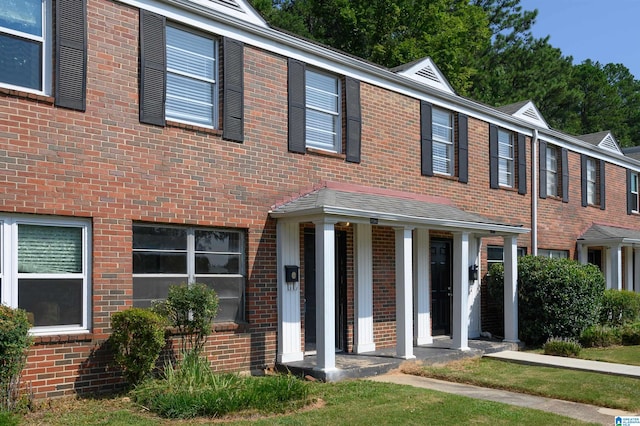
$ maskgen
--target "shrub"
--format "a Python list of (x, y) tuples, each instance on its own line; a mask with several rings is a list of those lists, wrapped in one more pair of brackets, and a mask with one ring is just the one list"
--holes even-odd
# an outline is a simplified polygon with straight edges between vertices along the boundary
[(32, 341), (29, 335), (30, 324), (25, 310), (11, 308), (4, 305), (0, 305), (0, 410), (11, 411), (15, 409), (20, 399), (20, 375), (25, 366), (27, 353)]
[(577, 357), (580, 353), (582, 347), (579, 342), (574, 339), (561, 338), (557, 338), (551, 337), (543, 346), (544, 354), (549, 355), (568, 357)]
[(618, 328), (597, 324), (587, 328), (582, 332), (579, 340), (583, 347), (606, 347), (615, 345), (619, 345), (622, 343), (620, 331)]
[[(582, 265), (575, 261), (567, 259), (552, 259), (534, 256), (525, 256), (518, 259), (518, 306), (520, 339), (529, 344), (539, 344), (554, 336), (570, 338), (578, 338), (583, 330), (598, 322), (605, 282), (604, 278), (598, 268), (593, 265)], [(495, 265), (491, 268), (488, 280), (489, 289), (491, 296), (503, 301), (503, 272), (502, 265)]]
[(625, 345), (640, 345), (640, 322), (636, 322), (634, 323), (628, 323), (620, 327), (621, 344)]
[(125, 379), (132, 385), (138, 384), (152, 371), (161, 351), (165, 344), (165, 323), (162, 317), (156, 313), (149, 310), (138, 308), (132, 308), (112, 314), (112, 333), (110, 340), (114, 350), (114, 360), (122, 368)]
[(640, 318), (640, 294), (631, 291), (607, 289), (604, 293), (603, 301), (600, 316), (600, 323), (604, 325), (616, 326), (625, 324), (625, 323), (638, 321)]
[(212, 331), (212, 323), (217, 313), (219, 300), (214, 290), (210, 289), (207, 285), (195, 283), (190, 285), (184, 284), (177, 286), (171, 286), (166, 300), (155, 305), (154, 310), (167, 318), (172, 326), (176, 327), (178, 332), (181, 336), (181, 350), (183, 354), (190, 352), (200, 353), (206, 342), (207, 337)]

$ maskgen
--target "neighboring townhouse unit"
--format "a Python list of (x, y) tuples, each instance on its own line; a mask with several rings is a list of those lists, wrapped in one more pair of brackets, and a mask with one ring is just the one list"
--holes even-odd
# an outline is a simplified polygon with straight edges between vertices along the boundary
[(489, 263), (505, 262), (504, 318), (498, 319), (507, 341), (517, 341), (517, 255), (526, 254), (573, 258), (597, 264), (606, 275), (608, 287), (640, 290), (640, 207), (637, 187), (640, 164), (634, 152), (624, 155), (610, 132), (574, 137), (550, 129), (534, 104), (528, 101), (495, 109), (458, 96), (429, 57), (391, 71), (270, 28), (244, 0), (28, 0), (0, 4), (0, 286), (2, 303), (28, 311), (35, 340), (24, 375), (38, 398), (118, 388), (122, 380), (109, 365), (110, 314), (134, 306), (144, 307), (165, 296), (171, 284), (202, 282), (217, 290), (221, 307), (206, 352), (216, 370), (252, 370), (301, 360), (309, 352), (317, 353), (317, 371), (329, 381), (337, 375), (335, 348), (350, 354), (395, 347), (396, 357), (411, 359), (414, 346), (431, 344), (435, 335), (451, 336), (451, 348), (468, 349), (468, 341), (494, 326), (481, 285)]

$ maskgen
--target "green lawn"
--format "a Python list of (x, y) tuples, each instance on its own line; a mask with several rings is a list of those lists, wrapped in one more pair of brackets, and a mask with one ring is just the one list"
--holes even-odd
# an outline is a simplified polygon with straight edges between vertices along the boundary
[[(333, 384), (311, 383), (311, 392), (317, 402), (311, 406), (295, 413), (264, 418), (248, 415), (244, 418), (235, 418), (230, 424), (273, 425), (311, 425), (324, 424), (347, 425), (394, 425), (455, 424), (520, 425), (545, 425), (554, 424), (579, 425), (584, 423), (549, 413), (478, 400), (405, 386), (360, 380), (342, 382)], [(51, 406), (26, 416), (23, 425), (117, 425), (128, 426), (206, 424), (213, 419), (195, 419), (191, 421), (172, 421), (161, 419), (132, 404), (127, 398), (118, 397), (101, 400), (54, 401)]]
[(583, 348), (580, 354), (579, 358), (591, 360), (601, 361), (624, 364), (640, 366), (640, 346), (615, 346), (617, 347), (601, 348)]

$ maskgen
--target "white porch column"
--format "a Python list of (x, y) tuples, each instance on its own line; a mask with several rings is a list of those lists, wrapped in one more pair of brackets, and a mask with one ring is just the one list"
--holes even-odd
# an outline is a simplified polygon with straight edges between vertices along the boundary
[(300, 290), (299, 282), (292, 284), (286, 284), (284, 265), (300, 265), (299, 228), (299, 223), (289, 223), (277, 221), (277, 264), (278, 290), (277, 294), (278, 312), (278, 350), (277, 359), (278, 363), (284, 363), (303, 360), (304, 355), (301, 346)]
[(356, 259), (355, 266), (355, 327), (354, 334), (355, 339), (354, 352), (361, 353), (375, 351), (373, 320), (373, 283), (372, 238), (372, 226), (368, 224), (355, 224), (355, 255)]
[(412, 228), (401, 227), (403, 228), (395, 228), (396, 276), (396, 353), (397, 358), (410, 359), (416, 358), (413, 354), (413, 338), (412, 315), (413, 311), (412, 292), (413, 279), (412, 278)]
[(452, 344), (454, 349), (465, 350), (469, 350), (468, 343), (469, 312), (468, 305), (469, 283), (469, 232), (462, 232), (460, 233), (454, 233), (453, 244), (453, 301)]
[(430, 257), (429, 253), (430, 249), (430, 244), (429, 231), (426, 229), (416, 229), (414, 236), (414, 285), (413, 289), (415, 297), (414, 304), (414, 316), (413, 320), (414, 328), (414, 342), (415, 346), (424, 345), (434, 343), (431, 332), (430, 293)]
[(577, 247), (578, 253), (578, 260), (581, 264), (586, 265), (588, 262), (588, 246), (579, 243)]
[(634, 291), (640, 293), (640, 249), (634, 247), (633, 251), (634, 255)]
[(518, 335), (518, 302), (517, 279), (517, 236), (508, 236), (504, 238), (504, 317), (505, 341), (510, 342), (519, 342)]
[(317, 370), (328, 372), (336, 369), (335, 364), (335, 230), (333, 222), (322, 220), (315, 223), (316, 230), (315, 234), (316, 252), (316, 326)]
[(633, 272), (634, 268), (633, 255), (633, 247), (629, 246), (624, 247), (625, 266), (624, 283), (625, 281), (624, 289), (626, 290), (633, 291), (634, 287), (634, 276)]
[(606, 260), (607, 268), (606, 274), (607, 282), (607, 288), (621, 290), (622, 288), (622, 266), (621, 245), (614, 245), (609, 247), (607, 251), (607, 262)]

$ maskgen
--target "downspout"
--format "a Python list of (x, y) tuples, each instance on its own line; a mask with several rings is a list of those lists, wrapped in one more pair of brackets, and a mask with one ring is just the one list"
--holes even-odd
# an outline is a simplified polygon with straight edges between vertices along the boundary
[(538, 155), (537, 157), (538, 149), (538, 130), (533, 128), (532, 147), (532, 197), (531, 204), (532, 202), (531, 225), (531, 245), (532, 255), (536, 256), (538, 248), (538, 228), (537, 224), (538, 208), (538, 186), (539, 182), (538, 177)]

